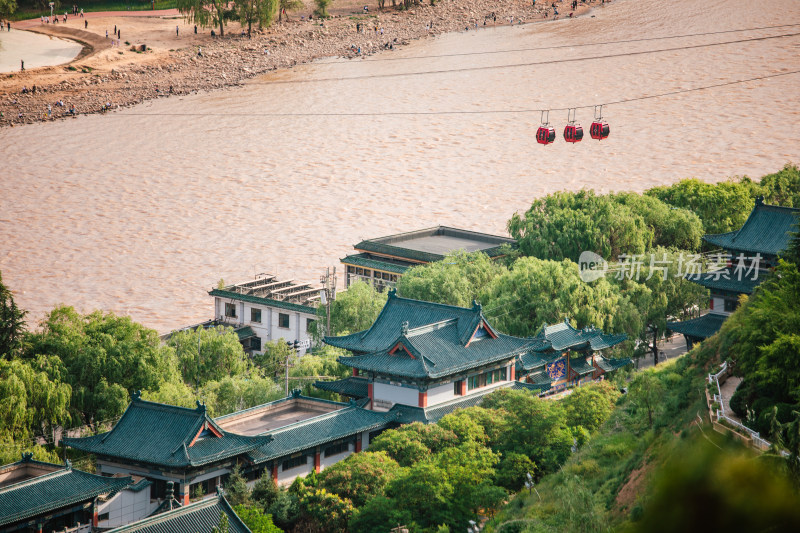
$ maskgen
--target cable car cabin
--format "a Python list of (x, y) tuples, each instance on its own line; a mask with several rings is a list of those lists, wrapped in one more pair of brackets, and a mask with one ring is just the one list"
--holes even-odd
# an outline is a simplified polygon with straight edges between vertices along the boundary
[(572, 143), (580, 142), (582, 139), (584, 134), (581, 125), (570, 124), (565, 126), (563, 135), (565, 140)]
[(555, 129), (550, 126), (540, 126), (537, 131), (536, 138), (538, 143), (541, 144), (546, 145), (554, 142), (556, 136)]
[(610, 128), (607, 122), (603, 122), (597, 121), (598, 122), (593, 122), (590, 128), (590, 134), (593, 139), (601, 140), (607, 138), (610, 132)]

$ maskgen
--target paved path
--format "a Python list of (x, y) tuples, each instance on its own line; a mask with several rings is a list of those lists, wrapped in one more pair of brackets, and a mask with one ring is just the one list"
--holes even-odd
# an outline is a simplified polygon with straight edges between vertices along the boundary
[[(686, 345), (683, 335), (675, 334), (671, 340), (664, 341), (662, 340), (659, 345), (659, 350), (663, 352), (664, 356), (659, 359), (659, 362), (663, 362), (664, 360), (673, 359), (687, 352)], [(652, 352), (649, 352), (639, 360), (637, 369), (643, 369), (653, 367), (654, 362), (653, 361)]]
[(728, 417), (733, 419), (741, 423), (741, 419), (729, 408), (730, 400), (742, 380), (740, 377), (730, 376), (726, 380), (720, 387), (721, 394), (723, 401), (723, 414)]
[[(162, 10), (124, 11), (115, 11), (93, 12), (84, 13), (84, 19), (90, 19), (108, 17), (161, 17), (180, 16), (178, 9), (164, 9)], [(27, 29), (42, 25), (40, 18), (35, 18), (12, 23), (12, 28), (21, 29)], [(68, 24), (72, 21), (77, 20), (81, 20), (79, 16), (68, 14)], [(64, 23), (59, 22), (58, 24), (49, 24), (57, 27)]]

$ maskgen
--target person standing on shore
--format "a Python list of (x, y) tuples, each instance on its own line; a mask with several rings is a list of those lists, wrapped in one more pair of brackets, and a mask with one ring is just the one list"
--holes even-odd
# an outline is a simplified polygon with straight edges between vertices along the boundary
[(21, 60), (21, 71), (24, 71), (25, 69), (24, 64), (24, 60), (21, 59), (20, 62)]
[(117, 36), (118, 40), (121, 40), (121, 29), (118, 29), (117, 32)]

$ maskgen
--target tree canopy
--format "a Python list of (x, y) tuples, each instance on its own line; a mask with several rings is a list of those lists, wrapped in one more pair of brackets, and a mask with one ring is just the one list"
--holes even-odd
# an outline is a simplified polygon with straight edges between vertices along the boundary
[[(352, 284), (346, 291), (337, 293), (336, 298), (330, 303), (331, 323), (331, 331), (327, 335), (334, 336), (361, 331), (370, 328), (385, 304), (387, 297), (386, 293), (379, 293), (371, 285), (364, 282), (359, 281)], [(322, 338), (327, 319), (325, 306), (320, 306), (317, 311), (319, 319), (315, 322), (318, 326), (317, 337)]]

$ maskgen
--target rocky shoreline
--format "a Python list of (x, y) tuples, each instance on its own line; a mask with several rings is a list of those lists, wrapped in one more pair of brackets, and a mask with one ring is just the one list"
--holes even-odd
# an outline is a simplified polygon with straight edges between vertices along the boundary
[[(145, 51), (143, 61), (92, 69), (80, 65), (84, 58), (76, 58), (71, 64), (2, 76), (7, 78), (0, 88), (0, 127), (72, 117), (69, 111), (73, 105), (77, 115), (136, 105), (146, 100), (237, 86), (258, 75), (327, 57), (354, 57), (373, 54), (423, 37), (457, 31), (479, 31), (485, 26), (528, 23), (552, 19), (553, 8), (517, 0), (441, 0), (433, 6), (420, 4), (404, 11), (388, 8), (381, 12), (338, 16), (322, 21), (293, 18), (290, 22), (277, 23), (261, 32), (254, 32), (251, 38), (232, 33), (239, 24), (231, 25), (225, 38), (212, 38), (202, 43), (202, 56), (196, 46), (161, 52)], [(557, 3), (561, 19), (571, 11), (568, 3)], [(138, 42), (122, 46), (121, 53), (132, 53)], [(587, 12), (590, 4), (580, 4), (575, 16)], [(35, 84), (36, 92), (21, 93), (23, 85), (30, 87)], [(86, 46), (89, 39), (75, 35)], [(38, 75), (36, 71), (47, 71), (49, 76)], [(101, 39), (98, 47), (109, 48)]]

